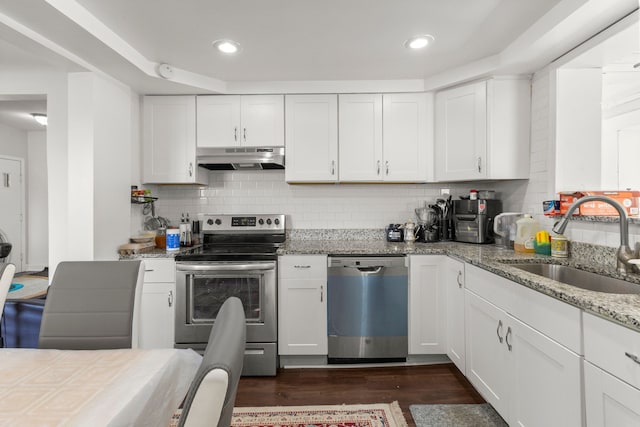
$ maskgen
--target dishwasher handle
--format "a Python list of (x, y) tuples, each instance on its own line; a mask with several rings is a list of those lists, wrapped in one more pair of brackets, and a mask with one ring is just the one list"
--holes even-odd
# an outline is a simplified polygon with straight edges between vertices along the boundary
[(373, 275), (380, 274), (384, 268), (384, 266), (377, 266), (359, 267), (355, 266), (353, 267), (347, 267), (350, 268), (354, 268), (358, 270), (361, 274), (366, 275)]

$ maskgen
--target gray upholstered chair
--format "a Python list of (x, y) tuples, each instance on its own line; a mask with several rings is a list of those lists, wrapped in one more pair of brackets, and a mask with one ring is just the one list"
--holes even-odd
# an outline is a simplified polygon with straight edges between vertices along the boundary
[(212, 329), (202, 362), (191, 385), (184, 403), (182, 413), (179, 420), (178, 427), (203, 427), (208, 426), (229, 427), (231, 420), (239, 380), (243, 365), (244, 352), (246, 341), (246, 328), (244, 311), (241, 301), (236, 297), (230, 297), (223, 304), (217, 316)]
[(43, 312), (38, 344), (38, 348), (83, 350), (129, 348), (138, 348), (139, 315), (144, 273), (144, 263), (139, 261), (83, 261), (61, 262), (57, 267), (49, 288)]
[(8, 292), (14, 276), (15, 270), (15, 265), (10, 263), (4, 263), (0, 265), (0, 316), (2, 315), (4, 306)]

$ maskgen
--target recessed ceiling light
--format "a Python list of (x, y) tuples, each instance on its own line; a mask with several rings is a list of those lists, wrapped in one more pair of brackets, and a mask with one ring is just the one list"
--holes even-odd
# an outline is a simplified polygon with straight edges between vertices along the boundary
[(427, 45), (435, 40), (433, 36), (429, 35), (418, 35), (408, 39), (404, 42), (404, 46), (411, 49), (420, 49), (426, 47)]
[(46, 114), (38, 113), (31, 113), (32, 117), (40, 124), (44, 126), (46, 126), (48, 121), (47, 115)]
[(239, 43), (229, 39), (221, 39), (213, 42), (213, 46), (217, 48), (221, 52), (227, 54), (234, 54), (240, 51), (240, 47)]

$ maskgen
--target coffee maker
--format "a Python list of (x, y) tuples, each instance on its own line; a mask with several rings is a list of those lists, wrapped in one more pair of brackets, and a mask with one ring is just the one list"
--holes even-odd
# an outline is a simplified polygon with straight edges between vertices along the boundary
[(499, 214), (502, 210), (502, 204), (500, 200), (490, 199), (484, 199), (470, 200), (455, 200), (453, 203), (453, 216), (455, 235), (455, 241), (461, 242), (485, 244), (494, 242), (494, 229), (493, 224), (495, 216)]

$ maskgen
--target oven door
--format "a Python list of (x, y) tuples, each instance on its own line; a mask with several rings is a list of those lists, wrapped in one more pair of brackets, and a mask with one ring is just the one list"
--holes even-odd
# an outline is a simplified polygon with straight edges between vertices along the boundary
[(211, 327), (222, 304), (229, 297), (234, 296), (240, 299), (244, 307), (247, 324), (247, 342), (276, 342), (277, 336), (276, 309), (276, 261), (263, 261), (259, 262), (177, 262), (175, 339), (177, 344), (204, 343), (208, 341)]

